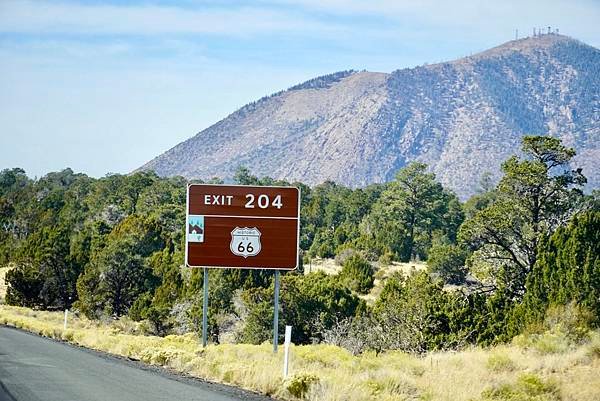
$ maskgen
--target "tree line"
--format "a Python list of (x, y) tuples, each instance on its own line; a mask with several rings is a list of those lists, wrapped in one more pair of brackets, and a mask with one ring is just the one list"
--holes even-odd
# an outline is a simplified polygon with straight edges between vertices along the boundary
[[(254, 176), (245, 167), (238, 168), (233, 181), (249, 185), (295, 185), (302, 190), (300, 254), (304, 265), (314, 258), (335, 258), (343, 267), (339, 274), (291, 272), (282, 276), (280, 323), (294, 325), (294, 343), (331, 342), (354, 351), (398, 349), (414, 352), (460, 347), (466, 344), (490, 344), (505, 341), (524, 331), (543, 327), (549, 310), (574, 304), (583, 326), (596, 327), (600, 322), (600, 193), (584, 195), (581, 189), (586, 180), (581, 170), (570, 166), (575, 152), (552, 137), (527, 136), (523, 140), (521, 153), (502, 163), (503, 176), (497, 186), (484, 178), (477, 194), (462, 204), (453, 192), (443, 187), (422, 163), (413, 162), (399, 170), (392, 182), (351, 189), (329, 181), (315, 187)], [(8, 266), (6, 303), (44, 309), (73, 309), (93, 319), (129, 317), (147, 323), (150, 332), (160, 335), (197, 331), (202, 320), (202, 270), (183, 268), (186, 182), (182, 177), (161, 178), (150, 172), (92, 178), (68, 169), (30, 180), (21, 168), (0, 171), (0, 266)], [(269, 340), (273, 309), (273, 272), (257, 270), (212, 270), (211, 274), (209, 323), (213, 340), (258, 343)], [(372, 289), (376, 271), (391, 262), (427, 261), (428, 270), (388, 278), (376, 300), (368, 305), (361, 296)], [(215, 177), (210, 183), (223, 182)]]

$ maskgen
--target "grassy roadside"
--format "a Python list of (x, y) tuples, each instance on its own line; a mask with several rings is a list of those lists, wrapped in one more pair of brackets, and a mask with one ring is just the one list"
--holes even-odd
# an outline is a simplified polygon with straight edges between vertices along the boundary
[(202, 350), (195, 335), (157, 337), (140, 335), (140, 325), (124, 320), (104, 323), (93, 322), (84, 318), (71, 317), (68, 330), (63, 330), (63, 315), (59, 312), (41, 312), (23, 308), (0, 305), (0, 323), (31, 331), (48, 337), (60, 339), (79, 345), (146, 362), (214, 381), (233, 385), (288, 400), (304, 399), (324, 401), (343, 400), (349, 401), (370, 400), (421, 400), (468, 401), (472, 400), (541, 401), (565, 400), (590, 401), (597, 400), (600, 393), (600, 333), (593, 333), (590, 340), (580, 345), (570, 345), (564, 336), (553, 334), (517, 339), (515, 344), (488, 349), (474, 348), (459, 352), (431, 353), (419, 358), (398, 352), (388, 352), (378, 355), (370, 353), (354, 356), (335, 346), (322, 345), (296, 346), (292, 347), (291, 378), (285, 381), (281, 378), (283, 353), (273, 355), (271, 345), (212, 345)]

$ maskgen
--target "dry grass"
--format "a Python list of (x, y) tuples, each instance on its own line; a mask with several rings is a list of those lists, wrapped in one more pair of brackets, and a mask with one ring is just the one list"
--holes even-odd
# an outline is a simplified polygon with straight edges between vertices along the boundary
[(300, 398), (316, 401), (409, 400), (454, 401), (489, 400), (550, 401), (596, 401), (600, 392), (600, 333), (593, 333), (589, 341), (579, 346), (569, 345), (565, 338), (551, 341), (563, 341), (564, 346), (550, 349), (538, 344), (549, 339), (537, 338), (531, 341), (518, 340), (514, 344), (487, 349), (475, 348), (459, 352), (430, 353), (423, 357), (415, 357), (399, 352), (388, 352), (378, 355), (371, 353), (355, 356), (338, 347), (326, 345), (292, 346), (291, 377), (285, 381), (281, 378), (282, 352), (274, 356), (271, 345), (212, 345), (202, 349), (195, 334), (159, 337), (140, 335), (144, 328), (126, 319), (102, 323), (71, 317), (67, 331), (62, 329), (62, 313), (33, 311), (25, 308), (0, 306), (0, 323), (17, 327), (50, 337), (184, 372), (213, 381), (227, 383), (284, 399), (293, 400)]
[(312, 258), (309, 262), (304, 264), (304, 271), (306, 275), (312, 272), (321, 271), (325, 272), (327, 274), (336, 274), (340, 272), (342, 267), (336, 263), (335, 259), (327, 258), (324, 259), (320, 258)]

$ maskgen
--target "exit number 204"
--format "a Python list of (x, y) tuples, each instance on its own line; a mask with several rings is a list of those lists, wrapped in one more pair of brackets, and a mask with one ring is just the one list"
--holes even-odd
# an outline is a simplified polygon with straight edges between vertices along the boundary
[(257, 206), (262, 209), (266, 209), (270, 206), (280, 209), (283, 207), (283, 204), (281, 195), (276, 195), (272, 200), (268, 195), (262, 194), (257, 197), (253, 194), (246, 194), (246, 201), (245, 208), (254, 208)]
[[(272, 200), (268, 195), (262, 194), (256, 196), (253, 194), (247, 194), (245, 208), (253, 209), (257, 206), (262, 209), (266, 209), (270, 206), (280, 209), (283, 207), (283, 204), (281, 195), (276, 195)], [(234, 196), (232, 195), (204, 195), (204, 205), (214, 205), (231, 206)]]

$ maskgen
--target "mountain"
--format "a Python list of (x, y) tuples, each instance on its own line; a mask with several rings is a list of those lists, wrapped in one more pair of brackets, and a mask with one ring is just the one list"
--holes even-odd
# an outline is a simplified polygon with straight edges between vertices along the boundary
[(391, 73), (345, 71), (313, 79), (245, 106), (224, 119), (145, 164), (141, 169), (154, 170), (161, 176), (181, 175), (188, 178), (231, 177), (238, 166), (244, 165), (257, 175), (317, 184), (329, 179), (353, 187), (391, 180), (399, 168), (411, 161), (426, 162), (444, 185), (455, 190), (463, 200), (476, 191), (482, 174), (489, 173), (495, 180), (500, 177), (500, 163), (519, 150), (521, 137), (526, 134), (552, 135), (578, 151), (573, 166), (582, 167), (591, 187), (600, 187), (600, 50), (563, 35), (548, 34), (513, 41), (472, 56), (448, 62), (398, 70)]

